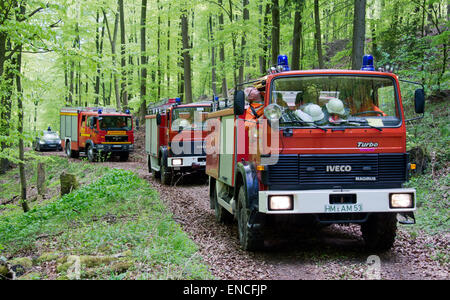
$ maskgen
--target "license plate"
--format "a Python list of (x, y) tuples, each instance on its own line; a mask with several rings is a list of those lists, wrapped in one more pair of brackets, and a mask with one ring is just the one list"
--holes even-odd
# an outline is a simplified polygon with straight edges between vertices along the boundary
[(331, 204), (329, 205), (325, 205), (324, 210), (325, 213), (349, 213), (362, 212), (362, 204)]
[(116, 148), (120, 148), (123, 146), (119, 145), (114, 145), (111, 147)]

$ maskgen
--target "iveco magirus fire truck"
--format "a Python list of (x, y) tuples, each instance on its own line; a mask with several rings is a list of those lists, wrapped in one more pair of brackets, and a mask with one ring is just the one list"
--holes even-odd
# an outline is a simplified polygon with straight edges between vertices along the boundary
[[(207, 116), (210, 131), (207, 141), (207, 161), (206, 172), (209, 177), (210, 207), (215, 210), (216, 219), (221, 222), (237, 219), (240, 243), (243, 249), (256, 250), (264, 247), (264, 230), (293, 219), (296, 224), (344, 224), (355, 223), (360, 224), (363, 237), (368, 249), (382, 251), (390, 249), (395, 239), (398, 220), (406, 224), (415, 222), (413, 213), (416, 206), (416, 189), (403, 187), (408, 180), (409, 170), (413, 167), (406, 152), (406, 138), (405, 117), (398, 77), (390, 72), (374, 70), (372, 56), (366, 56), (363, 70), (327, 70), (289, 71), (285, 55), (278, 66), (251, 86), (234, 94), (234, 108), (214, 111)], [(420, 88), (415, 91), (415, 113), (424, 114), (424, 91)], [(245, 98), (251, 102), (259, 99), (263, 112), (260, 117), (254, 107), (245, 107)]]
[(60, 110), (61, 145), (65, 150), (68, 157), (77, 158), (82, 151), (91, 162), (96, 161), (100, 155), (115, 155), (120, 156), (120, 161), (128, 161), (129, 153), (134, 150), (133, 120), (129, 111), (119, 112), (111, 108), (64, 108)]
[(206, 160), (204, 145), (206, 135), (205, 126), (207, 113), (211, 112), (212, 106), (211, 102), (199, 102), (187, 104), (182, 104), (180, 98), (171, 98), (150, 106), (148, 108), (149, 115), (146, 116), (146, 127), (145, 146), (148, 159), (148, 170), (153, 173), (155, 177), (160, 177), (163, 184), (171, 184), (174, 174), (191, 173), (199, 171), (204, 172), (205, 168)]

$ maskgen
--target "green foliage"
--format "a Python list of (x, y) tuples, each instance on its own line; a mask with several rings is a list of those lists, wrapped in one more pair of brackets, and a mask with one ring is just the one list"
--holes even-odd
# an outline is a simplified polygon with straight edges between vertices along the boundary
[[(12, 253), (26, 249), (33, 249), (38, 236), (43, 234), (56, 237), (56, 251), (73, 255), (89, 255), (101, 251), (105, 254), (114, 254), (131, 249), (133, 260), (137, 266), (159, 270), (147, 275), (145, 270), (135, 266), (144, 279), (150, 275), (154, 279), (180, 278), (197, 279), (210, 278), (209, 272), (197, 255), (197, 247), (173, 220), (171, 215), (160, 201), (157, 195), (145, 181), (132, 172), (111, 169), (100, 179), (52, 202), (34, 208), (27, 213), (0, 214), (0, 244), (5, 245), (5, 253)], [(115, 275), (100, 273), (98, 278), (119, 279)]]

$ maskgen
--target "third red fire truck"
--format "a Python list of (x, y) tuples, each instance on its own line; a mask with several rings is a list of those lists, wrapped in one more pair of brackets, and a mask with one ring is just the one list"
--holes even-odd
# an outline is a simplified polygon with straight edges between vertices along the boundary
[(100, 155), (118, 155), (122, 161), (128, 160), (129, 155), (134, 149), (133, 119), (129, 111), (121, 112), (111, 108), (103, 108), (82, 107), (78, 108), (64, 108), (60, 110), (61, 145), (65, 151), (68, 157), (76, 158), (83, 152), (88, 157), (89, 161), (96, 161)]
[[(289, 71), (283, 57), (278, 68), (251, 85), (244, 91), (237, 91), (234, 96), (234, 108), (215, 111), (208, 116), (211, 131), (207, 141), (208, 149), (206, 171), (210, 178), (209, 184), (210, 202), (218, 221), (237, 219), (240, 243), (243, 249), (254, 250), (263, 247), (265, 229), (290, 221), (299, 226), (312, 223), (329, 224), (360, 224), (363, 237), (369, 249), (386, 250), (392, 246), (395, 239), (397, 222), (413, 223), (416, 204), (416, 189), (404, 187), (412, 167), (406, 148), (406, 122), (399, 80), (394, 73), (373, 70), (373, 58), (366, 56), (364, 70), (327, 70)], [(424, 113), (424, 91), (419, 87), (415, 92), (415, 113)], [(244, 100), (251, 95), (251, 101), (260, 99), (264, 114), (259, 117), (255, 108), (245, 109)]]

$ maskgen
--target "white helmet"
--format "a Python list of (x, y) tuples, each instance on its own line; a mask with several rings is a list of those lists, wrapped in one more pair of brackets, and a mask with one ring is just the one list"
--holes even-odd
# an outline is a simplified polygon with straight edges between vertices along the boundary
[(318, 121), (323, 119), (324, 118), (324, 114), (322, 111), (322, 110), (319, 105), (315, 104), (309, 104), (304, 108), (304, 112), (311, 116), (312, 120), (314, 121)]
[(345, 114), (345, 110), (343, 102), (340, 99), (336, 98), (332, 98), (334, 99), (330, 99), (326, 105), (326, 107), (327, 109), (330, 114), (332, 113), (340, 115), (344, 115)]
[(299, 109), (295, 111), (295, 113), (302, 121), (307, 122), (313, 122), (313, 121), (312, 117), (308, 114), (304, 112)]

